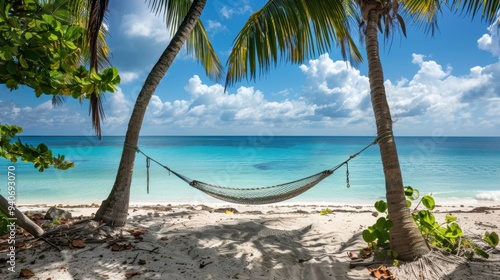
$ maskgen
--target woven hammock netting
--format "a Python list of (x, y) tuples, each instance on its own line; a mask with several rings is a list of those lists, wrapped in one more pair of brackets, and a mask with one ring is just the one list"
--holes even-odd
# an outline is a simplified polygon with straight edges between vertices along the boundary
[(232, 188), (219, 186), (197, 181), (191, 181), (190, 185), (195, 188), (206, 193), (211, 196), (224, 201), (240, 204), (251, 204), (253, 205), (274, 203), (284, 201), (299, 195), (311, 188), (333, 173), (333, 171), (327, 170), (302, 179), (287, 183), (268, 187), (254, 188)]
[(332, 168), (304, 178), (290, 182), (282, 184), (267, 187), (249, 188), (236, 188), (220, 186), (191, 179), (173, 170), (150, 157), (134, 146), (130, 146), (126, 147), (141, 153), (146, 157), (147, 175), (147, 187), (149, 193), (149, 171), (150, 161), (153, 161), (184, 181), (193, 187), (211, 196), (224, 201), (240, 204), (250, 204), (254, 205), (275, 203), (290, 199), (303, 193), (313, 187), (332, 174), (341, 166), (346, 165), (347, 188), (349, 185), (349, 179), (348, 162), (369, 147), (377, 143), (377, 141), (376, 140), (353, 155), (343, 162)]

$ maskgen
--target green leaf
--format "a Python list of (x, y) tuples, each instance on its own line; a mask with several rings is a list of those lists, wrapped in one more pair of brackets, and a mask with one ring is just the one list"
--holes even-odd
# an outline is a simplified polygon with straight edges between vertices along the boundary
[(43, 93), (43, 91), (41, 87), (37, 87), (36, 89), (35, 87), (35, 94), (37, 98), (41, 96)]
[(445, 237), (452, 238), (457, 238), (463, 236), (463, 233), (459, 225), (455, 223), (453, 223), (448, 226), (446, 231), (445, 233)]
[(10, 80), (7, 80), (6, 84), (7, 88), (12, 89), (17, 89), (18, 85), (18, 82), (17, 81), (13, 79), (8, 79)]
[(93, 80), (100, 81), (102, 80), (99, 74), (97, 73), (96, 72), (93, 68), (90, 73), (90, 78)]
[(56, 34), (52, 34), (48, 36), (48, 39), (51, 41), (57, 41), (58, 40), (58, 36)]
[(487, 259), (489, 258), (489, 254), (484, 251), (481, 249), (477, 247), (475, 247), (474, 250), (478, 255), (482, 257)]
[(420, 194), (418, 190), (414, 189), (410, 186), (406, 186), (408, 187), (405, 187), (405, 196), (410, 200), (415, 200), (419, 198)]
[(37, 149), (40, 153), (44, 153), (50, 150), (48, 148), (44, 143), (42, 143), (38, 145)]
[(382, 231), (385, 229), (386, 219), (385, 217), (381, 217), (378, 219), (377, 220), (374, 226), (374, 227), (379, 230)]
[(23, 56), (22, 55), (19, 57), (19, 61), (22, 67), (25, 68), (29, 68), (29, 66)]
[(10, 52), (14, 55), (16, 56), (19, 55), (19, 48), (18, 46), (14, 46), (10, 48)]
[(457, 217), (450, 215), (452, 214), (447, 214), (445, 219), (447, 224), (453, 222), (457, 220)]
[(7, 65), (7, 71), (10, 73), (8, 74), (15, 75), (17, 72), (17, 66), (15, 62), (11, 61), (9, 61), (9, 63)]
[(435, 202), (433, 197), (428, 195), (427, 195), (422, 198), (422, 203), (427, 209), (432, 210), (435, 208)]
[(69, 41), (63, 41), (63, 43), (68, 49), (72, 50), (76, 50), (78, 48), (73, 42)]
[(370, 227), (369, 228), (363, 231), (362, 235), (365, 242), (369, 243), (374, 241), (378, 238), (377, 237), (374, 233), (374, 230)]
[(499, 237), (497, 233), (495, 232), (491, 232), (493, 233), (486, 232), (484, 238), (483, 238), (490, 246), (495, 247), (499, 244)]
[(420, 210), (418, 214), (420, 223), (424, 226), (430, 229), (433, 229), (435, 225), (435, 217), (430, 211), (426, 210)]
[(24, 35), (24, 36), (26, 40), (30, 40), (33, 36), (34, 35), (30, 32), (26, 32)]
[(93, 93), (94, 91), (94, 85), (92, 84), (86, 84), (88, 85), (84, 85), (82, 88), (82, 93)]
[(74, 41), (79, 38), (82, 34), (83, 33), (83, 29), (81, 27), (75, 26), (70, 26), (67, 30), (64, 36), (64, 39), (68, 41)]
[(61, 63), (62, 62), (58, 60), (51, 64), (51, 69), (54, 70), (58, 70), (60, 67)]
[(383, 201), (384, 200), (380, 200), (376, 202), (375, 203), (375, 207), (378, 212), (383, 213), (387, 210), (388, 206), (387, 202)]

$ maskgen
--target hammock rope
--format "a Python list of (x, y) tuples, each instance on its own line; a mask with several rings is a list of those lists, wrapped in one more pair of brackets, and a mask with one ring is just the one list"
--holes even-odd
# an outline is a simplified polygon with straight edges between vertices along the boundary
[(242, 204), (266, 204), (280, 202), (292, 198), (301, 194), (313, 187), (332, 174), (338, 169), (346, 164), (346, 184), (348, 189), (350, 187), (349, 176), (348, 162), (360, 154), (373, 145), (377, 144), (377, 138), (374, 141), (336, 166), (307, 177), (287, 183), (264, 187), (246, 188), (235, 188), (216, 185), (194, 180), (175, 171), (146, 154), (136, 146), (129, 145), (125, 143), (125, 148), (130, 149), (142, 154), (146, 157), (147, 176), (147, 190), (149, 194), (149, 169), (151, 161), (162, 167), (191, 186), (209, 195), (218, 199), (233, 203)]

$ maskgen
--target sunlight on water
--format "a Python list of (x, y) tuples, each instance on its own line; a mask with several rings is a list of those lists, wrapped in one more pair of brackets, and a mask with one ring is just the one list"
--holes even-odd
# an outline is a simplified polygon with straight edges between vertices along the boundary
[[(192, 179), (230, 187), (261, 187), (294, 181), (335, 166), (373, 141), (372, 137), (221, 137), (141, 137), (140, 142), (141, 150), (168, 167)], [(403, 137), (397, 139), (398, 151), (405, 185), (409, 185), (420, 190), (422, 194), (432, 193), (440, 203), (473, 203), (479, 201), (500, 201), (500, 138), (459, 138)], [(15, 163), (18, 173), (18, 204), (42, 203), (55, 204), (99, 203), (106, 198), (113, 185), (122, 149), (123, 137), (106, 137), (101, 141), (83, 137), (24, 137), (23, 141), (35, 144), (43, 141), (57, 154), (65, 154), (66, 158), (75, 162), (76, 167), (72, 170), (62, 171), (50, 169), (40, 174), (29, 163)], [(292, 203), (373, 204), (374, 200), (385, 198), (385, 186), (378, 146), (372, 146), (349, 163), (349, 179), (351, 187), (346, 187), (346, 167), (341, 167), (331, 176), (307, 192), (287, 202)], [(215, 203), (220, 202), (191, 187), (153, 162), (150, 171), (150, 193), (146, 194), (146, 169), (145, 158), (137, 153), (132, 184), (131, 203)], [(5, 170), (10, 163), (4, 160), (0, 164), (0, 168)]]

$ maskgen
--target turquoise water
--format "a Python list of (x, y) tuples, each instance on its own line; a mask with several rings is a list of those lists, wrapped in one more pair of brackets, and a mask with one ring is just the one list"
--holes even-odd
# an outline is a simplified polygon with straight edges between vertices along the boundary
[[(274, 185), (299, 179), (336, 166), (373, 141), (373, 137), (253, 137), (249, 136), (177, 137), (151, 137), (140, 137), (139, 147), (142, 151), (172, 169), (192, 179), (230, 187), (257, 187)], [(439, 203), (475, 203), (479, 201), (500, 201), (500, 137), (398, 137), (396, 141), (405, 185), (410, 185), (425, 193), (432, 193)], [(86, 137), (59, 137), (22, 137), (23, 141), (31, 144), (46, 143), (55, 153), (64, 154), (67, 159), (75, 162), (76, 167), (66, 171), (50, 169), (40, 173), (27, 163), (16, 163), (17, 204), (33, 204), (37, 203), (60, 204), (100, 203), (109, 193), (113, 185), (123, 145), (124, 137), (104, 137), (102, 141)], [(350, 188), (346, 188), (346, 170), (344, 166), (311, 190), (285, 203), (370, 204), (385, 196), (384, 179), (378, 146), (372, 146), (349, 163)], [(152, 163), (150, 171), (150, 193), (146, 194), (146, 164), (144, 155), (137, 154), (132, 184), (131, 203), (223, 203), (193, 188), (158, 165)], [(11, 163), (2, 159), (0, 164), (2, 188), (1, 193), (6, 196), (7, 168)]]

